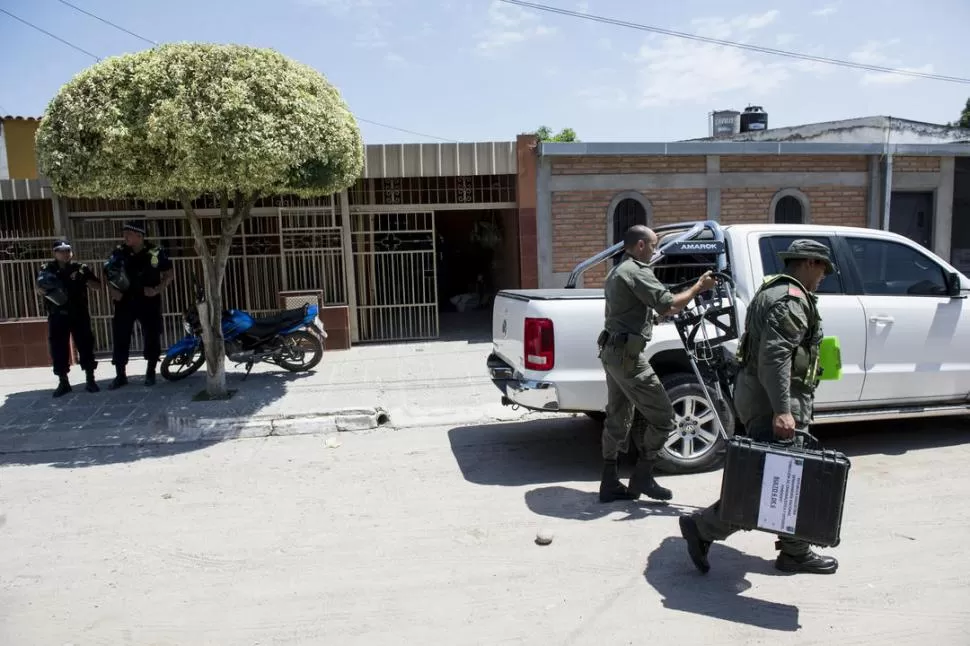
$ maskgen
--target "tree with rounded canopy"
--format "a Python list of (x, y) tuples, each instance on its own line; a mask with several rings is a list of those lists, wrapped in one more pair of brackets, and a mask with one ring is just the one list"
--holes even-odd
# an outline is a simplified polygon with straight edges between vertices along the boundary
[[(51, 101), (41, 121), (36, 140), (39, 166), (57, 194), (72, 197), (127, 198), (180, 201), (187, 217), (203, 269), (206, 298), (199, 306), (208, 375), (207, 388), (210, 397), (225, 396), (225, 347), (221, 331), (222, 289), (232, 240), (259, 197), (276, 195), (329, 196), (353, 184), (362, 172), (364, 151), (358, 124), (337, 90), (316, 70), (269, 49), (235, 45), (180, 43), (163, 45), (138, 53), (108, 58), (82, 71), (66, 84)], [(221, 235), (214, 247), (206, 243), (200, 218), (193, 209), (193, 199), (214, 195), (221, 208)]]

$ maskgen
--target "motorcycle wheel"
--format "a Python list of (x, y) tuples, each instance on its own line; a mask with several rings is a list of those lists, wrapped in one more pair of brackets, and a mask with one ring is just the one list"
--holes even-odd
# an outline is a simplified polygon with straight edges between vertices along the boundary
[(203, 346), (200, 344), (198, 348), (172, 356), (166, 356), (161, 363), (160, 370), (162, 377), (169, 381), (177, 381), (185, 378), (196, 372), (205, 362), (205, 355)]
[[(306, 331), (300, 330), (287, 335), (284, 339), (286, 346), (282, 351), (288, 356), (280, 356), (276, 361), (278, 365), (291, 372), (311, 371), (322, 359), (324, 350), (323, 341), (317, 336)], [(293, 357), (291, 353), (296, 354), (299, 358)]]

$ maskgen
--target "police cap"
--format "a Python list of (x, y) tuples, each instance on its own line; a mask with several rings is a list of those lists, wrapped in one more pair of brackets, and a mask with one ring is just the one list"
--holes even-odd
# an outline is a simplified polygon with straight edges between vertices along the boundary
[(139, 220), (132, 220), (125, 223), (122, 230), (132, 231), (141, 235), (145, 236), (147, 233), (144, 222)]
[(58, 239), (54, 241), (54, 242), (52, 247), (54, 251), (68, 251), (72, 249), (71, 245), (67, 240), (63, 239)]
[(778, 256), (784, 261), (797, 259), (818, 260), (824, 262), (826, 267), (825, 272), (826, 275), (832, 274), (835, 269), (831, 257), (831, 252), (827, 246), (819, 242), (809, 239), (796, 239), (790, 245), (786, 251), (779, 252)]

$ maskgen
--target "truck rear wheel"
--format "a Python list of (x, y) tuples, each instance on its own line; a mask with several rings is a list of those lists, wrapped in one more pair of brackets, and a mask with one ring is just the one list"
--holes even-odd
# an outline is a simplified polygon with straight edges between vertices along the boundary
[[(673, 474), (705, 471), (719, 466), (723, 459), (727, 443), (719, 434), (716, 420), (704, 395), (704, 389), (692, 373), (674, 373), (659, 377), (672, 403), (675, 413), (675, 431), (669, 435), (657, 467), (657, 471)], [(730, 436), (734, 434), (735, 418), (731, 407), (726, 401), (717, 399), (715, 391), (708, 389), (726, 433)], [(644, 420), (638, 411), (634, 416), (633, 432), (643, 432)]]

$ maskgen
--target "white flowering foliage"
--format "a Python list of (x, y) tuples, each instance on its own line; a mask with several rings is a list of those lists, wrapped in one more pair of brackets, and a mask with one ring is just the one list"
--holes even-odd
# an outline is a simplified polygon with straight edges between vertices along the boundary
[(78, 197), (173, 199), (206, 195), (329, 195), (353, 184), (362, 172), (364, 151), (358, 124), (336, 89), (320, 73), (273, 50), (236, 45), (181, 43), (168, 44), (133, 54), (109, 58), (79, 73), (51, 100), (37, 133), (38, 162), (42, 171), (59, 195)]

